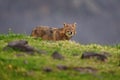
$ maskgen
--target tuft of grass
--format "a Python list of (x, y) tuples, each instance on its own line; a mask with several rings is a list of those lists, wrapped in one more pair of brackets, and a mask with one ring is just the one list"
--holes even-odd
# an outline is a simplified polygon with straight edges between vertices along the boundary
[[(31, 37), (24, 34), (15, 34), (10, 31), (8, 34), (0, 34), (0, 76), (0, 80), (89, 80), (119, 80), (120, 76), (120, 45), (113, 46), (94, 44), (82, 45), (84, 44), (77, 43), (74, 41), (55, 41), (57, 42), (50, 41), (46, 41), (39, 39), (35, 39)], [(16, 40), (27, 40), (29, 45), (30, 45), (36, 48), (36, 49), (43, 50), (47, 52), (47, 54), (40, 54), (36, 53), (35, 55), (30, 55), (24, 52), (16, 51), (12, 49), (9, 49), (5, 51), (3, 49), (7, 44), (7, 43), (11, 41), (15, 41)], [(106, 52), (110, 53), (111, 56), (109, 57), (108, 58), (107, 62), (102, 62), (95, 59), (88, 59), (82, 60), (81, 57), (82, 53), (86, 51), (95, 52), (99, 53)], [(97, 69), (98, 71), (95, 73), (91, 73), (76, 71), (72, 69), (66, 70), (61, 70), (57, 69), (56, 65), (65, 65), (71, 67), (69, 68), (76, 67), (92, 67)], [(51, 57), (51, 56), (54, 51), (57, 51), (65, 57), (65, 59), (63, 60), (56, 60)], [(50, 72), (46, 72), (43, 70), (45, 67), (49, 67), (53, 70)], [(77, 56), (72, 56), (75, 54), (77, 54)], [(20, 54), (22, 56), (16, 56)]]

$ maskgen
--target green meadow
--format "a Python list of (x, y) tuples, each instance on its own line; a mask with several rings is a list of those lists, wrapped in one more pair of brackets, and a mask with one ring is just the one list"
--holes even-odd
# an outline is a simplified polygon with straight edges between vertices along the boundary
[[(41, 39), (35, 39), (31, 37), (24, 34), (18, 34), (11, 33), (7, 34), (0, 34), (0, 80), (120, 80), (120, 46), (119, 44), (111, 45), (101, 45), (92, 43), (90, 44), (85, 44), (77, 43), (74, 41), (55, 41), (57, 42), (49, 41), (45, 41)], [(28, 41), (28, 44), (36, 49), (40, 50), (42, 52), (40, 53), (34, 52), (34, 54), (32, 55), (26, 52), (21, 51), (10, 48), (6, 50), (3, 50), (4, 48), (8, 43), (9, 42), (14, 41), (16, 40), (24, 40)], [(92, 52), (99, 53), (101, 54), (105, 52), (109, 53), (110, 56), (107, 56), (107, 60), (106, 61), (102, 61), (98, 60), (95, 58), (85, 59), (81, 59), (81, 55), (85, 52)], [(64, 58), (63, 60), (55, 59), (52, 58), (52, 54), (56, 51), (59, 52)], [(76, 70), (72, 69), (75, 67), (90, 67), (94, 69), (96, 69), (96, 71), (82, 70)], [(68, 69), (60, 69), (56, 66), (61, 65), (67, 66), (70, 68)], [(48, 68), (51, 70), (44, 70)]]

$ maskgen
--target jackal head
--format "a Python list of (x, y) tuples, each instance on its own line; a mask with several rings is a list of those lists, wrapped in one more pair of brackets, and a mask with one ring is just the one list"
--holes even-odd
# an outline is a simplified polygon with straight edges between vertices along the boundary
[(64, 24), (64, 32), (66, 36), (70, 38), (71, 37), (75, 35), (76, 33), (76, 23), (72, 24), (68, 24), (64, 23), (63, 26)]

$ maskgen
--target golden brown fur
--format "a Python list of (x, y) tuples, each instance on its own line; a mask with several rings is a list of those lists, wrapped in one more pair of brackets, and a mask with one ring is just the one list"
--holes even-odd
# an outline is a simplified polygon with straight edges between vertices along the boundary
[(76, 23), (72, 24), (68, 24), (64, 23), (64, 27), (62, 28), (52, 28), (45, 26), (38, 26), (32, 30), (31, 36), (35, 38), (41, 37), (43, 40), (51, 40), (55, 41), (62, 40), (70, 40), (76, 33)]

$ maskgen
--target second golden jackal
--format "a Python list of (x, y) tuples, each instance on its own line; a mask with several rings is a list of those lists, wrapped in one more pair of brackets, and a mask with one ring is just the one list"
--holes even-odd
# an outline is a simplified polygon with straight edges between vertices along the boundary
[(62, 40), (70, 40), (76, 33), (76, 23), (72, 24), (68, 24), (64, 23), (63, 26), (63, 28), (52, 28), (45, 26), (38, 26), (32, 30), (31, 36), (35, 38), (38, 38), (39, 37), (43, 39), (44, 40), (51, 40), (55, 41)]

